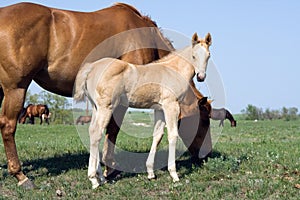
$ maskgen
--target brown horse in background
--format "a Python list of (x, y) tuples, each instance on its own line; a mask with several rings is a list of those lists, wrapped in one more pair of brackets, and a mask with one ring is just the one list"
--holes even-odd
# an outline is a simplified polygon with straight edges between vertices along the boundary
[(29, 118), (31, 124), (34, 124), (34, 119), (35, 117), (39, 117), (40, 119), (40, 124), (42, 124), (44, 119), (45, 119), (46, 123), (49, 125), (48, 117), (50, 112), (49, 113), (49, 109), (47, 105), (40, 104), (36, 105), (30, 104), (25, 108), (24, 107), (20, 115), (19, 119), (19, 123), (25, 124), (24, 123), (26, 122), (26, 118)]
[(236, 121), (232, 115), (227, 109), (223, 108), (217, 109), (213, 108), (211, 114), (211, 119), (216, 120), (220, 120), (220, 122), (219, 126), (224, 126), (224, 120), (227, 119), (230, 121), (231, 127), (236, 127)]
[(79, 116), (76, 121), (75, 124), (78, 125), (79, 124), (84, 125), (84, 123), (88, 123), (92, 121), (91, 120), (92, 116)]
[[(154, 22), (147, 17), (143, 16), (133, 7), (125, 4), (119, 4), (97, 11), (88, 13), (63, 10), (52, 8), (30, 3), (21, 3), (1, 8), (0, 10), (0, 106), (2, 102), (2, 109), (0, 117), (0, 127), (10, 174), (16, 177), (19, 182), (24, 188), (33, 188), (34, 184), (23, 173), (16, 149), (15, 134), (18, 116), (23, 107), (26, 92), (32, 80), (48, 91), (61, 95), (71, 97), (75, 78), (82, 63), (94, 61), (104, 57), (110, 57), (119, 58), (125, 61), (137, 64), (145, 64), (167, 55), (173, 48), (162, 35)], [(107, 129), (107, 137), (105, 143), (107, 147), (110, 140), (114, 145), (124, 115), (113, 115), (117, 117), (111, 119)], [(104, 48), (97, 49), (94, 53), (90, 54), (95, 47), (113, 36), (122, 34), (121, 42), (112, 42)], [(198, 102), (192, 99), (183, 112), (188, 114), (181, 117), (189, 116), (189, 110), (193, 110)], [(138, 30), (138, 34), (124, 34), (129, 30)], [(104, 159), (113, 152), (107, 151), (103, 153)], [(198, 128), (197, 134), (207, 135)], [(192, 148), (199, 149), (201, 145), (197, 144)], [(193, 92), (199, 93), (192, 84)], [(120, 107), (115, 109), (122, 112), (124, 108)], [(123, 52), (116, 52), (115, 49), (123, 49)], [(191, 133), (186, 131), (185, 136)]]

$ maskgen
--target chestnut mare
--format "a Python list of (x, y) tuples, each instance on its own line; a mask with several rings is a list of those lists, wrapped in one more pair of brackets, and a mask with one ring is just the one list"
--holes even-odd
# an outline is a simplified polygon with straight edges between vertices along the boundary
[(42, 124), (45, 118), (46, 123), (49, 125), (48, 116), (50, 112), (49, 113), (49, 109), (47, 105), (40, 104), (36, 105), (30, 104), (25, 108), (23, 109), (20, 115), (19, 122), (20, 123), (24, 124), (26, 120), (27, 116), (30, 120), (30, 123), (33, 124), (34, 124), (34, 117), (39, 117), (40, 119), (40, 124)]
[[(173, 47), (165, 40), (154, 22), (147, 17), (141, 15), (134, 7), (120, 3), (102, 10), (88, 13), (63, 10), (52, 8), (30, 3), (21, 3), (1, 8), (0, 9), (0, 104), (2, 108), (0, 119), (0, 126), (10, 174), (17, 178), (18, 184), (26, 188), (31, 188), (35, 187), (22, 171), (16, 148), (15, 135), (17, 119), (23, 107), (26, 91), (33, 80), (45, 89), (54, 93), (71, 97), (76, 76), (81, 65), (92, 50), (99, 44), (114, 35), (138, 28), (148, 27), (149, 31), (148, 35), (134, 36), (130, 35), (122, 41), (127, 41), (110, 46), (109, 49), (128, 48), (128, 42), (133, 42), (137, 47), (141, 46), (145, 48), (137, 48), (120, 55), (107, 49), (105, 56), (100, 54), (90, 58), (90, 62), (105, 57), (112, 57), (119, 58), (125, 61), (137, 64), (145, 64), (165, 56)], [(103, 161), (112, 162), (113, 158), (112, 144), (115, 144), (119, 128), (118, 123), (120, 125), (124, 116), (120, 115), (116, 118), (111, 118), (107, 128), (107, 133), (103, 153)], [(196, 111), (198, 99), (202, 96), (191, 82), (191, 89), (192, 93), (190, 99), (186, 99), (187, 103), (181, 107), (181, 120), (191, 116), (199, 117)], [(197, 157), (202, 143), (196, 137), (189, 150)], [(195, 130), (196, 136), (202, 138), (207, 132), (200, 128)], [(182, 135), (194, 137), (193, 132), (178, 132)], [(115, 109), (123, 111), (125, 107), (121, 106)]]
[[(180, 108), (179, 103), (182, 103), (194, 76), (197, 75), (197, 80), (202, 82), (205, 78), (208, 61), (210, 56), (209, 47), (211, 44), (211, 36), (209, 33), (202, 41), (195, 32), (192, 38), (191, 45), (180, 51), (175, 51), (157, 61), (144, 65), (136, 65), (114, 58), (104, 58), (92, 63), (86, 63), (79, 71), (76, 77), (74, 99), (76, 101), (83, 101), (85, 96), (88, 97), (93, 107), (92, 121), (89, 128), (90, 142), (90, 152), (88, 172), (88, 176), (92, 184), (93, 189), (97, 188), (105, 179), (102, 172), (99, 153), (99, 144), (103, 134), (106, 129), (115, 108), (120, 104), (126, 107), (154, 109), (154, 122), (153, 141), (146, 165), (149, 179), (155, 178), (154, 171), (154, 160), (157, 147), (161, 140), (164, 133), (164, 127), (166, 126), (168, 131), (169, 151), (168, 166), (168, 170), (174, 182), (180, 181), (176, 170), (175, 157), (176, 145), (178, 134), (178, 119), (180, 112)], [(204, 106), (207, 103), (200, 100)]]

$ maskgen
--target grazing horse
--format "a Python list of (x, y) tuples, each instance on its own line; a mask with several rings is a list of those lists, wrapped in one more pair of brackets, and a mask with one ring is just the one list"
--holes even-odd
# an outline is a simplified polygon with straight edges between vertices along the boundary
[(84, 125), (84, 123), (89, 123), (91, 121), (92, 117), (90, 116), (79, 116), (76, 121), (76, 125), (78, 125), (80, 123), (82, 125)]
[(231, 127), (236, 127), (236, 119), (235, 121), (232, 115), (227, 109), (223, 108), (217, 109), (213, 108), (211, 112), (211, 119), (216, 120), (220, 120), (220, 122), (219, 126), (224, 126), (224, 120), (227, 119), (230, 121), (231, 125)]
[[(174, 182), (179, 181), (176, 170), (175, 157), (176, 143), (178, 135), (178, 119), (180, 112), (180, 108), (179, 103), (183, 101), (186, 94), (189, 89), (191, 82), (196, 73), (198, 82), (204, 81), (206, 74), (206, 69), (210, 56), (209, 47), (211, 44), (211, 37), (209, 32), (204, 39), (199, 39), (196, 33), (192, 36), (192, 44), (180, 51), (174, 51), (167, 56), (155, 62), (145, 65), (136, 65), (120, 60), (113, 58), (104, 58), (94, 62), (85, 64), (80, 70), (76, 78), (75, 87), (74, 100), (79, 101), (83, 101), (86, 95), (89, 99), (93, 107), (92, 119), (89, 130), (90, 140), (90, 152), (88, 172), (88, 177), (92, 184), (93, 189), (98, 187), (105, 179), (102, 173), (99, 154), (99, 143), (108, 124), (115, 108), (120, 104), (126, 107), (154, 109), (154, 122), (153, 141), (149, 155), (146, 163), (149, 180), (155, 178), (154, 171), (154, 160), (157, 147), (163, 135), (165, 126), (167, 127), (168, 133), (169, 149), (168, 170)], [(205, 105), (206, 101), (200, 104)]]
[(42, 119), (45, 118), (46, 118), (46, 121), (48, 124), (49, 125), (48, 117), (44, 117), (49, 115), (49, 109), (47, 105), (40, 104), (36, 105), (30, 104), (25, 108), (24, 108), (20, 115), (19, 122), (20, 123), (24, 124), (26, 120), (26, 118), (29, 118), (31, 124), (34, 124), (34, 119), (35, 117), (39, 117), (40, 119), (40, 124), (42, 124), (44, 120)]
[[(22, 170), (17, 151), (15, 137), (17, 118), (23, 107), (26, 91), (33, 80), (44, 89), (57, 94), (70, 97), (72, 96), (74, 82), (80, 66), (95, 47), (109, 38), (122, 33), (126, 33), (130, 30), (144, 30), (143, 34), (138, 35), (126, 34), (122, 37), (122, 41), (102, 49), (101, 54), (98, 50), (86, 60), (94, 61), (104, 57), (113, 57), (137, 64), (145, 64), (158, 59), (168, 54), (173, 48), (170, 44), (162, 35), (154, 22), (149, 18), (142, 15), (133, 7), (126, 4), (118, 3), (110, 7), (93, 12), (80, 12), (56, 9), (30, 3), (21, 3), (1, 8), (0, 9), (0, 104), (2, 108), (0, 116), (0, 127), (7, 160), (8, 172), (16, 177), (19, 185), (29, 189), (35, 187), (32, 181), (28, 179)], [(115, 144), (116, 140), (124, 114), (111, 119), (108, 125), (106, 138), (104, 142), (103, 161), (111, 162), (113, 155), (113, 148), (111, 144)], [(192, 115), (197, 117), (195, 110), (197, 106), (198, 99), (202, 96), (191, 81), (191, 89), (193, 93), (190, 100), (186, 98), (188, 103), (181, 107), (183, 122)], [(195, 154), (202, 145), (196, 142), (189, 146)], [(208, 134), (200, 128), (195, 130), (196, 134), (195, 138)], [(133, 47), (124, 53), (118, 53), (113, 50), (125, 48)], [(180, 135), (192, 135), (190, 130), (183, 130)], [(124, 111), (125, 107), (119, 106), (115, 111)]]

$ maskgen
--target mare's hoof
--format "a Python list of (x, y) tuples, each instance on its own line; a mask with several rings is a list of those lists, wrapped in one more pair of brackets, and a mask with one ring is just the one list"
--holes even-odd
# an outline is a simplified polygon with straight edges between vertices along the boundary
[(36, 189), (37, 187), (36, 186), (30, 179), (26, 178), (25, 180), (19, 182), (18, 185), (19, 186), (20, 186), (25, 189), (27, 190)]

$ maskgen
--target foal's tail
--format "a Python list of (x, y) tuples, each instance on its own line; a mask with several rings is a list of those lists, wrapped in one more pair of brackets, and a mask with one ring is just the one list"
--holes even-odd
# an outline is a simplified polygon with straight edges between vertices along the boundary
[(85, 64), (79, 71), (76, 77), (75, 84), (74, 94), (73, 97), (75, 101), (79, 102), (84, 100), (85, 93), (86, 89), (86, 82), (88, 74), (90, 73), (93, 68), (93, 65), (91, 64)]

